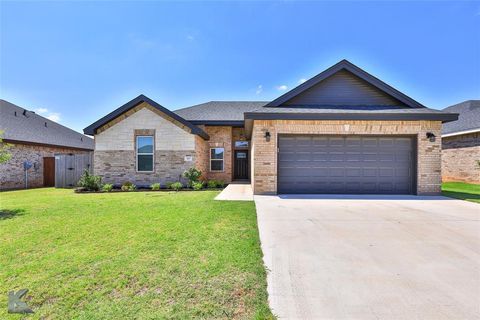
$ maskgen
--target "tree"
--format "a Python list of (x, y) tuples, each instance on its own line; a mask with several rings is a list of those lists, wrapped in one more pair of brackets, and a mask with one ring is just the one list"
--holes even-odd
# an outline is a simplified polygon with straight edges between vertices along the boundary
[(3, 131), (0, 130), (0, 164), (2, 164), (8, 162), (11, 158), (12, 156), (8, 150), (11, 146), (11, 144), (3, 143), (3, 138), (2, 140), (3, 135)]

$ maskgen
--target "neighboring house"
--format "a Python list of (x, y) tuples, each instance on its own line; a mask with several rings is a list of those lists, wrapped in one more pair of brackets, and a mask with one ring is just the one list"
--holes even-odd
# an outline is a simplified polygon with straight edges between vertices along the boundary
[(24, 166), (25, 162), (32, 165), (27, 172), (28, 187), (55, 186), (55, 156), (61, 154), (80, 154), (91, 153), (94, 147), (93, 139), (20, 107), (4, 100), (0, 100), (0, 129), (3, 133), (3, 142), (11, 145), (8, 151), (13, 155), (8, 162), (0, 165), (0, 190), (10, 189), (25, 188), (26, 184), (26, 178)]
[(458, 113), (459, 116), (457, 121), (450, 122), (444, 125), (442, 131), (442, 177), (443, 181), (456, 181), (474, 183), (480, 183), (480, 100), (470, 100), (446, 108), (442, 111)]
[(255, 194), (298, 193), (360, 193), (383, 194), (439, 194), (441, 185), (441, 123), (456, 120), (458, 116), (427, 108), (347, 61), (343, 60), (271, 102), (209, 102), (172, 112), (142, 94), (84, 129), (84, 134), (95, 135), (94, 172), (110, 182), (118, 184), (129, 181), (141, 186), (156, 182), (163, 183), (179, 180), (184, 170), (194, 166), (202, 171), (205, 179), (222, 179), (228, 182), (235, 180), (250, 180)]

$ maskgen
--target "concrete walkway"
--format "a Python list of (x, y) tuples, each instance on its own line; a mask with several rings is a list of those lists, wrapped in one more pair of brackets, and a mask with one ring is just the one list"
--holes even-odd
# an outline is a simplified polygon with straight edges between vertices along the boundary
[(253, 201), (253, 194), (250, 182), (231, 182), (214, 200), (241, 201)]
[(443, 197), (337, 196), (255, 196), (259, 229), (265, 265), (268, 269), (268, 284), (269, 302), (273, 311), (281, 319), (432, 319), (480, 319), (480, 205)]

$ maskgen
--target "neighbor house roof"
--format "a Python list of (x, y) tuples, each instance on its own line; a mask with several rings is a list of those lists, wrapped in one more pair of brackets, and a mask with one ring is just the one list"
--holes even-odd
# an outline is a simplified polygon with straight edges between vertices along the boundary
[(450, 122), (443, 125), (442, 134), (443, 136), (463, 134), (464, 133), (475, 132), (480, 131), (480, 100), (469, 100), (443, 109), (443, 111), (448, 112), (453, 112), (459, 114), (457, 121)]
[(84, 133), (90, 135), (94, 135), (97, 129), (101, 127), (131, 109), (144, 102), (148, 103), (148, 104), (169, 117), (177, 121), (188, 128), (189, 128), (191, 133), (198, 135), (205, 139), (209, 139), (209, 136), (201, 129), (183, 118), (175, 113), (165, 108), (153, 100), (149, 98), (144, 95), (140, 95), (133, 99), (100, 119), (84, 129)]
[(39, 115), (32, 111), (30, 111), (4, 100), (0, 100), (0, 130), (4, 131), (3, 136), (4, 142), (20, 142), (45, 145), (65, 147), (89, 150), (94, 150), (94, 143), (93, 139)]

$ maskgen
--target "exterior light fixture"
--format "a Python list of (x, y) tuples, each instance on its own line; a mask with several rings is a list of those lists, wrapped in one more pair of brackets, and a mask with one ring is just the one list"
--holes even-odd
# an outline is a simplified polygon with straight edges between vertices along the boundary
[(265, 139), (268, 143), (270, 140), (271, 135), (269, 131), (266, 131), (265, 134)]
[(431, 142), (435, 142), (436, 138), (435, 134), (431, 133), (433, 132), (428, 132), (427, 131), (426, 136), (429, 140)]

